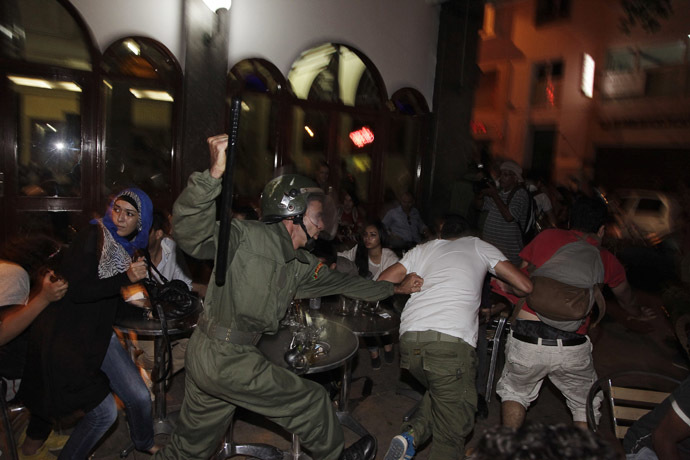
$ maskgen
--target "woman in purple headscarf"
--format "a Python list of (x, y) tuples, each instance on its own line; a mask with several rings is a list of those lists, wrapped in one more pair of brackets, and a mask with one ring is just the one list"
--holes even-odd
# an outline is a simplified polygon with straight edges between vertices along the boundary
[(76, 413), (84, 413), (58, 458), (87, 458), (91, 450), (116, 419), (117, 409), (111, 390), (124, 402), (133, 443), (137, 450), (155, 452), (150, 395), (134, 364), (120, 344), (112, 329), (118, 305), (122, 302), (121, 289), (146, 277), (146, 263), (135, 256), (136, 250), (146, 248), (152, 217), (152, 202), (144, 192), (135, 188), (128, 188), (119, 193), (109, 206), (103, 218), (92, 220), (89, 226), (78, 234), (66, 253), (59, 273), (69, 282), (70, 288), (64, 298), (46, 308), (37, 319), (32, 330), (25, 372), (19, 395), (32, 414), (32, 420), (27, 430), (27, 442), (40, 442), (47, 437), (51, 420)]

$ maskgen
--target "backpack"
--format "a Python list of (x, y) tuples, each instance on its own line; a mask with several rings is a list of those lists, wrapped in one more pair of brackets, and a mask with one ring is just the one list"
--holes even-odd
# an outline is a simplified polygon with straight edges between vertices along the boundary
[(605, 313), (605, 303), (601, 290), (604, 278), (604, 268), (599, 249), (580, 236), (577, 241), (566, 244), (557, 250), (551, 258), (538, 268), (530, 270), (530, 278), (533, 284), (533, 290), (528, 296), (518, 302), (514, 317), (516, 317), (525, 301), (543, 323), (558, 329), (574, 333), (583, 325), (595, 302), (599, 305), (598, 317), (593, 325), (597, 324)]
[(511, 201), (516, 192), (520, 189), (525, 190), (528, 196), (527, 218), (524, 230), (521, 224), (521, 219), (516, 219), (516, 222), (521, 232), (523, 244), (526, 245), (537, 235), (538, 231), (536, 223), (537, 219), (536, 215), (538, 207), (534, 199), (534, 195), (527, 190), (524, 186), (516, 186), (507, 197), (506, 206), (510, 206)]

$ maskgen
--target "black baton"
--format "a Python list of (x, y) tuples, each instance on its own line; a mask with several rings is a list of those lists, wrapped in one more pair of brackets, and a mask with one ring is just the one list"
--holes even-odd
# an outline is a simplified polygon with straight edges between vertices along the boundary
[(226, 166), (222, 180), (220, 219), (220, 223), (218, 243), (216, 258), (215, 281), (217, 286), (224, 286), (227, 268), (228, 248), (232, 216), (233, 180), (233, 175), (238, 137), (239, 122), (241, 107), (241, 101), (239, 97), (233, 97), (231, 104), (231, 126), (228, 146), (226, 152)]

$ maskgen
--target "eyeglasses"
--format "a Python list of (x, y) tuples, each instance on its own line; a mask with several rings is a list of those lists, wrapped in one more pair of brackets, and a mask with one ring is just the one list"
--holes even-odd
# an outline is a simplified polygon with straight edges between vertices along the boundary
[(310, 216), (305, 214), (305, 216), (313, 225), (319, 229), (322, 229), (324, 226), (323, 219), (321, 215), (316, 216), (316, 221)]

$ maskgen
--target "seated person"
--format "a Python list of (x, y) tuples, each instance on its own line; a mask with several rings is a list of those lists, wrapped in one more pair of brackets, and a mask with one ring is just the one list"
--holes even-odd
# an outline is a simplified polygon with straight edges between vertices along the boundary
[[(68, 290), (68, 283), (57, 275), (51, 268), (56, 266), (61, 250), (59, 243), (45, 236), (37, 235), (14, 239), (5, 243), (0, 251), (0, 376), (11, 384), (7, 395), (8, 399), (14, 397), (23, 375), (29, 336), (26, 330), (34, 320), (49, 304), (62, 298)], [(49, 458), (48, 450), (60, 450), (67, 441), (68, 437), (49, 430), (53, 423), (32, 416), (32, 423), (44, 426), (51, 434), (44, 440), (26, 441), (26, 430), (19, 438), (19, 458)]]
[(400, 205), (389, 210), (383, 218), (383, 222), (390, 235), (390, 243), (392, 248), (397, 249), (408, 249), (414, 246), (422, 240), (422, 235), (425, 239), (430, 237), (430, 233), (427, 227), (422, 220), (419, 211), (414, 206), (415, 200), (411, 193), (405, 192), (400, 199)]
[[(350, 250), (338, 253), (339, 257), (344, 257), (354, 262), (358, 270), (358, 274), (364, 278), (377, 280), (380, 274), (399, 260), (397, 256), (388, 246), (389, 237), (383, 223), (379, 221), (366, 222), (362, 236), (362, 242), (354, 246)], [(394, 361), (393, 347), (390, 336), (385, 336), (381, 338), (369, 337), (365, 338), (370, 354), (372, 369), (378, 371), (381, 367), (381, 359), (379, 353), (379, 342), (383, 345), (385, 362), (391, 365)]]
[(361, 208), (355, 194), (350, 192), (346, 189), (342, 189), (340, 195), (341, 204), (338, 209), (338, 231), (337, 238), (339, 242), (347, 248), (350, 248), (357, 243), (357, 237), (363, 229), (365, 221), (365, 211)]
[[(191, 290), (198, 293), (201, 298), (205, 297), (206, 285), (193, 282), (188, 273), (184, 259), (184, 254), (181, 253), (173, 239), (169, 237), (170, 229), (169, 221), (164, 214), (154, 210), (148, 244), (148, 249), (151, 261), (159, 272), (168, 280), (183, 280)], [(133, 340), (133, 345), (138, 349), (137, 364), (144, 368), (149, 374), (153, 368), (154, 362), (154, 355), (153, 340), (145, 339)], [(184, 368), (184, 359), (188, 341), (187, 337), (172, 341), (172, 370), (173, 374)], [(163, 282), (156, 270), (151, 269), (149, 274), (159, 282)], [(149, 386), (151, 381), (146, 381)]]
[(627, 459), (644, 460), (660, 459), (671, 460), (690, 458), (690, 377), (688, 377), (660, 404), (653, 410), (639, 419), (629, 428), (623, 441)]

